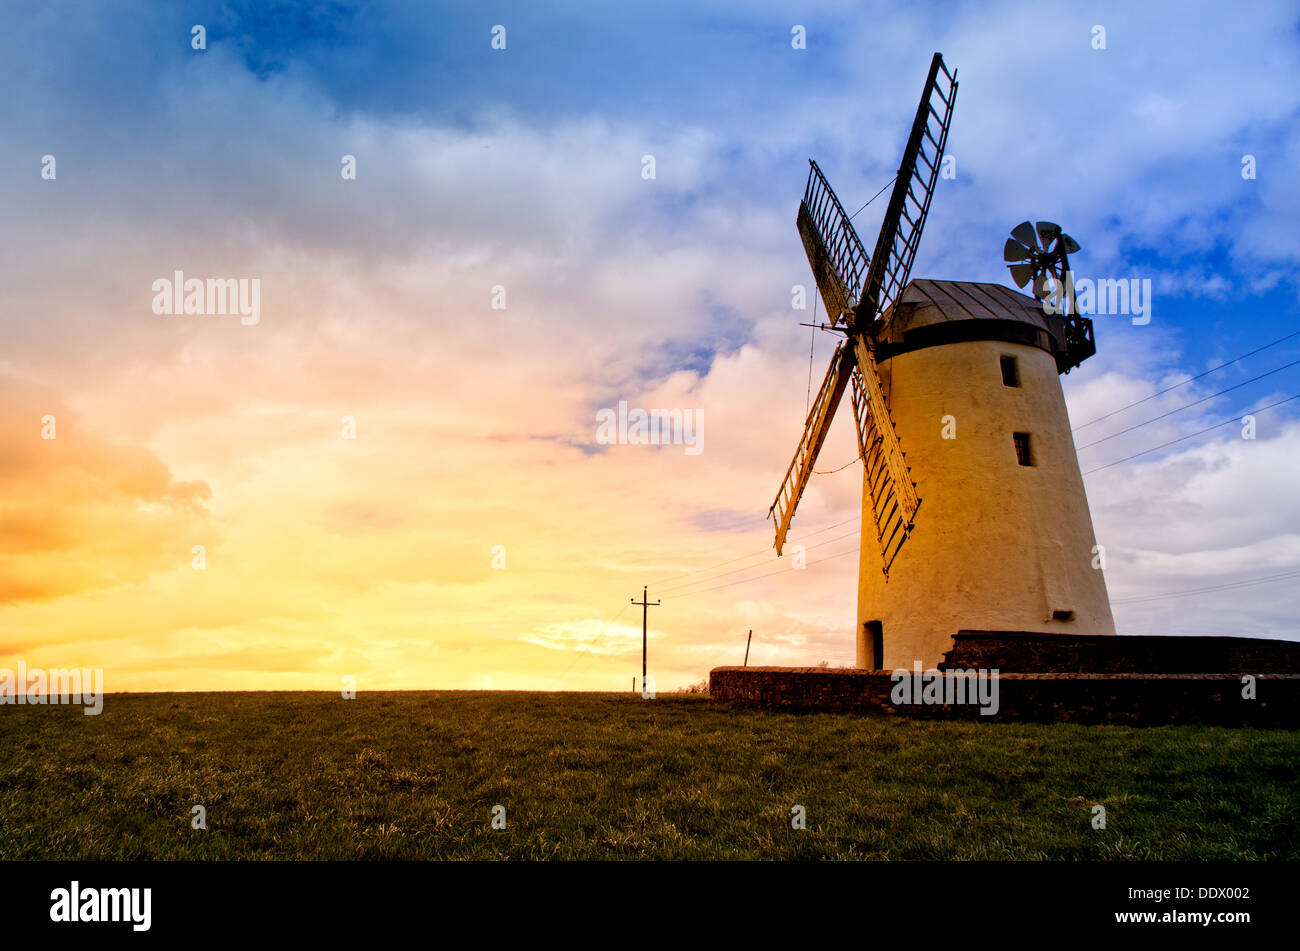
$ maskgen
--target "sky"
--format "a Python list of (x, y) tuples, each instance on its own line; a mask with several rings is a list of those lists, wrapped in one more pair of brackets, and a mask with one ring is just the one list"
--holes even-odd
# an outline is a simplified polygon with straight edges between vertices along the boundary
[[(1243, 439), (1242, 414), (1300, 393), (1300, 336), (1265, 347), (1300, 328), (1300, 86), (1300, 13), (1292, 3), (1194, 4), (657, 3), (38, 4), (9, 12), (0, 44), (0, 327), (0, 666), (101, 667), (108, 691), (241, 689), (438, 688), (626, 690), (640, 671), (640, 592), (649, 585), (649, 667), (661, 691), (701, 681), (713, 665), (739, 663), (752, 628), (751, 664), (853, 664), (861, 468), (813, 477), (789, 537), (808, 548), (805, 571), (775, 556), (767, 514), (835, 342), (792, 306), (792, 287), (813, 285), (794, 223), (811, 156), (852, 210), (893, 176), (932, 52), (941, 51), (961, 82), (948, 147), (956, 177), (939, 182), (912, 276), (1010, 284), (1000, 253), (1008, 230), (1023, 219), (1059, 221), (1083, 248), (1071, 261), (1080, 277), (1151, 281), (1151, 320), (1097, 316), (1097, 355), (1062, 379), (1119, 631), (1134, 634), (1236, 634), (1297, 639), (1294, 571), (1300, 571), (1300, 399), (1257, 413), (1254, 439)], [(156, 314), (154, 281), (187, 277), (259, 280), (259, 318)], [(700, 450), (599, 442), (597, 415), (620, 404), (697, 413)], [(818, 470), (853, 462), (852, 425), (834, 426)], [(854, 219), (871, 248), (883, 199)]]

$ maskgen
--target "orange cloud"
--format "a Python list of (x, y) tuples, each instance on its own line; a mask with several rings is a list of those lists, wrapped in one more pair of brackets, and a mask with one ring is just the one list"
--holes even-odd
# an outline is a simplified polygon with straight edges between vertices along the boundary
[(157, 456), (143, 447), (118, 444), (82, 426), (76, 414), (46, 388), (0, 374), (0, 567), (0, 604), (53, 599), (113, 585), (139, 581), (189, 555), (188, 540), (207, 519), (204, 503), (211, 495), (209, 487), (201, 481), (178, 481)]

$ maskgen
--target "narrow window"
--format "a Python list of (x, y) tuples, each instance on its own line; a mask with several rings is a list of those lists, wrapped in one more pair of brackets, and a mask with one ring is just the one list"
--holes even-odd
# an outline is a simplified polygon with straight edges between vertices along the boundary
[(1013, 434), (1015, 449), (1018, 462), (1022, 466), (1032, 466), (1033, 464), (1030, 448), (1030, 438), (1028, 433), (1022, 433), (1018, 432)]
[(1019, 387), (1016, 360), (1015, 356), (1002, 356), (1000, 359), (1002, 378), (1004, 385), (1010, 387)]
[(1074, 620), (1075, 614), (1073, 611), (1067, 610), (1054, 610), (1052, 613), (1052, 621), (1059, 621), (1068, 622)]

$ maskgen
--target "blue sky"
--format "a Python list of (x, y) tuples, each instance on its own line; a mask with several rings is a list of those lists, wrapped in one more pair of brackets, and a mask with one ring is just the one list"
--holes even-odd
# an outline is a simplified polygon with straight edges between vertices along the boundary
[[(698, 208), (754, 202), (786, 211), (798, 198), (806, 156), (815, 155), (854, 208), (890, 175), (930, 50), (943, 49), (965, 79), (949, 153), (976, 152), (938, 201), (916, 272), (954, 278), (999, 279), (998, 231), (1025, 217), (1065, 217), (1086, 248), (1078, 268), (1163, 278), (1156, 335), (1177, 344), (1189, 366), (1203, 366), (1295, 319), (1295, 237), (1270, 248), (1297, 208), (1293, 178), (1297, 100), (1287, 81), (1299, 46), (1295, 14), (1288, 4), (1259, 4), (1245, 18), (1228, 5), (1084, 5), (1000, 4), (954, 14), (952, 5), (758, 4), (494, 4), (189, 4), (165, 17), (104, 15), (103, 26), (113, 30), (115, 81), (104, 86), (102, 71), (82, 89), (131, 122), (131, 97), (165, 78), (149, 66), (179, 64), (189, 53), (173, 44), (159, 57), (159, 33), (207, 21), (213, 47), (229, 47), (259, 81), (291, 76), (339, 114), (472, 130), (507, 118), (540, 129), (574, 118), (634, 124), (650, 149), (669, 130), (699, 127), (713, 133), (707, 172), (648, 207), (635, 208), (625, 227), (668, 229)], [(507, 51), (493, 52), (484, 38), (498, 22), (508, 29)], [(789, 43), (792, 23), (807, 27), (809, 49), (796, 56)], [(1254, 183), (1240, 180), (1241, 156), (1254, 154), (1261, 171)], [(1091, 50), (1092, 21), (1107, 27), (1107, 50)], [(1022, 30), (993, 30), (997, 22), (1031, 20), (1029, 48)], [(997, 163), (1033, 139), (1030, 159)], [(980, 47), (980, 63), (963, 65), (961, 49)], [(877, 222), (869, 212), (860, 220), (868, 245)], [(1124, 340), (1125, 333), (1104, 323), (1100, 339)], [(1070, 166), (1094, 159), (1104, 166), (1096, 175)], [(1202, 104), (1195, 96), (1210, 88), (1221, 100)], [(977, 196), (991, 190), (1007, 201), (999, 206)], [(738, 276), (719, 273), (720, 292)], [(972, 249), (960, 255), (940, 255), (956, 245)], [(797, 243), (784, 241), (798, 268)], [(1179, 127), (1166, 142), (1160, 126)], [(133, 56), (133, 43), (154, 55)]]

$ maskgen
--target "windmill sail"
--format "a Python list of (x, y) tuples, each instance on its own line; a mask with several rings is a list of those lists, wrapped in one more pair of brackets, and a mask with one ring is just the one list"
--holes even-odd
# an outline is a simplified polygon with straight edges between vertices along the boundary
[(781, 554), (787, 532), (803, 490), (811, 476), (816, 459), (854, 368), (854, 351), (846, 344), (840, 344), (832, 357), (829, 369), (807, 418), (802, 438), (768, 515), (776, 520), (776, 551)]
[(874, 361), (864, 340), (858, 338), (859, 354), (853, 375), (852, 403), (857, 426), (859, 451), (865, 467), (864, 494), (870, 497), (884, 572), (887, 576), (892, 562), (911, 530), (919, 503), (881, 388)]
[(868, 268), (868, 257), (862, 244), (842, 206), (815, 161), (810, 160), (810, 172), (805, 194), (798, 213), (797, 226), (827, 312), (833, 324), (837, 324), (854, 308), (863, 288)]
[[(811, 171), (797, 219), (798, 229), (828, 314), (835, 325), (849, 319), (866, 274), (868, 262), (865, 250), (841, 204), (815, 162), (810, 160)], [(813, 472), (813, 467), (854, 368), (855, 350), (846, 342), (837, 348), (806, 421), (802, 437), (768, 515), (775, 520), (777, 554), (781, 555), (788, 530), (802, 493)]]
[(856, 315), (859, 327), (870, 329), (878, 316), (888, 310), (906, 285), (921, 236), (941, 164), (958, 86), (955, 73), (949, 73), (940, 54), (935, 53), (873, 254)]
[(877, 318), (897, 300), (908, 280), (941, 165), (957, 90), (956, 73), (949, 73), (940, 54), (934, 55), (874, 252), (869, 259), (845, 211), (816, 163), (810, 160), (810, 174), (797, 219), (798, 230), (832, 324), (843, 324), (848, 340), (838, 348), (806, 423), (801, 440), (768, 516), (776, 520), (776, 552), (781, 553), (791, 521), (843, 392), (851, 378), (860, 455), (865, 465), (864, 496), (869, 496), (885, 574), (911, 530), (919, 502), (877, 375), (872, 339)]

